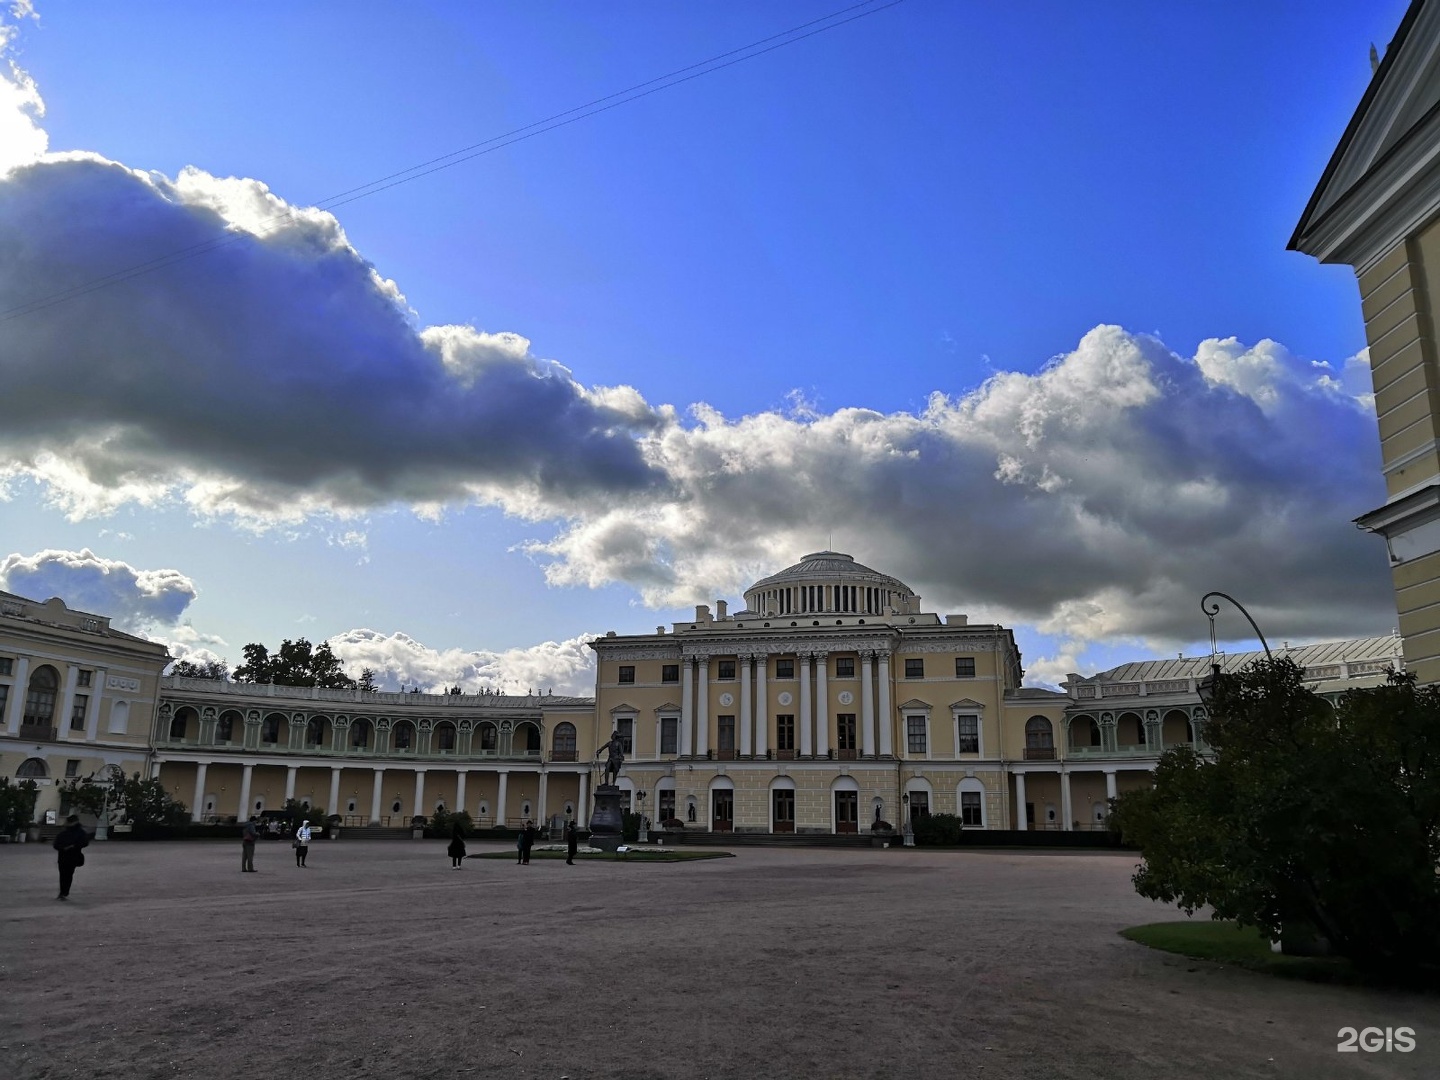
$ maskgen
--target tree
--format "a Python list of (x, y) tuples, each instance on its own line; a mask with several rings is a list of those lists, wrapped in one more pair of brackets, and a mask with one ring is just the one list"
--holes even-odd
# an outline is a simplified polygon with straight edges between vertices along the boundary
[(184, 659), (175, 662), (168, 674), (177, 677), (222, 681), (226, 678), (228, 665), (224, 659), (216, 660), (209, 660), (199, 663)]
[(1257, 927), (1272, 938), (1313, 927), (1341, 954), (1360, 967), (1396, 973), (1440, 963), (1440, 729), (1440, 687), (1417, 688), (1413, 676), (1392, 674), (1384, 686), (1345, 693), (1335, 709), (1304, 686), (1302, 670), (1288, 658), (1260, 661), (1238, 674), (1218, 677), (1205, 737), (1216, 753), (1210, 762), (1185, 746), (1164, 753), (1156, 768), (1153, 788), (1126, 793), (1115, 802), (1111, 826), (1141, 848), (1145, 862), (1132, 879), (1140, 895), (1178, 904), (1189, 913), (1208, 904), (1217, 918)]
[(131, 824), (140, 827), (151, 825), (179, 825), (187, 823), (190, 819), (189, 811), (186, 805), (173, 797), (167, 792), (158, 778), (142, 779), (138, 772), (118, 784), (117, 798), (123, 808), (127, 819)]
[(375, 674), (372, 668), (364, 667), (356, 685), (359, 690), (366, 692), (376, 692), (378, 688), (375, 682)]
[(8, 836), (19, 832), (33, 823), (34, 811), (38, 796), (38, 786), (34, 780), (23, 779), (13, 783), (8, 777), (0, 777), (0, 834)]
[(324, 688), (353, 689), (357, 682), (345, 674), (329, 643), (323, 641), (317, 648), (304, 638), (293, 641), (285, 639), (276, 653), (272, 655), (264, 644), (250, 643), (243, 648), (245, 663), (235, 669), (231, 677), (238, 682), (261, 683), (267, 682), (291, 686), (316, 686)]

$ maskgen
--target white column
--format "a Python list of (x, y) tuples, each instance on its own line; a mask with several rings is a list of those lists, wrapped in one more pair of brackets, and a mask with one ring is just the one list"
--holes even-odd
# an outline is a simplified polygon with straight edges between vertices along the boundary
[(799, 752), (802, 757), (809, 757), (813, 754), (812, 731), (812, 714), (810, 657), (808, 653), (801, 653), (797, 655), (799, 682), (799, 713), (796, 724), (799, 728)]
[(751, 698), (751, 657), (743, 654), (737, 658), (740, 669), (740, 707), (739, 720), (740, 728), (738, 749), (741, 756), (748, 758), (752, 755), (751, 724), (752, 715)]
[(1070, 775), (1067, 770), (1062, 769), (1060, 775), (1062, 826), (1063, 831), (1072, 831), (1071, 799)]
[(13, 736), (18, 735), (23, 715), (23, 705), (28, 687), (28, 657), (18, 657), (14, 669), (14, 679), (8, 704), (6, 722), (7, 733)]
[(861, 658), (862, 681), (861, 686), (861, 696), (862, 754), (866, 759), (875, 756), (875, 716), (873, 684), (872, 653), (862, 651)]
[(205, 790), (205, 784), (208, 762), (198, 762), (196, 769), (195, 792), (191, 810), (192, 822), (201, 822), (203, 815), (203, 802)]
[(466, 791), (468, 770), (463, 769), (457, 770), (456, 789), (456, 811), (462, 811), (466, 809)]
[(828, 662), (828, 653), (816, 653), (816, 699), (815, 704), (816, 726), (816, 746), (815, 750), (817, 757), (827, 757), (830, 748), (829, 729), (829, 706), (827, 676)]
[(761, 653), (756, 656), (755, 677), (755, 735), (754, 752), (757, 757), (764, 757), (767, 751), (768, 741), (768, 698), (767, 683), (768, 653)]
[(288, 766), (287, 771), (284, 799), (287, 803), (293, 799), (295, 794), (298, 766)]
[(87, 741), (95, 741), (98, 735), (98, 721), (108, 673), (106, 669), (96, 668), (92, 676), (92, 684), (89, 688), (89, 697), (86, 734)]
[(1106, 792), (1108, 800), (1117, 798), (1117, 790), (1116, 771), (1112, 769), (1110, 770), (1105, 770)]
[(877, 718), (879, 737), (879, 746), (878, 753), (882, 756), (893, 756), (892, 732), (893, 728), (890, 687), (890, 654), (882, 651), (879, 655), (879, 668), (878, 672), (879, 694)]
[(329, 797), (326, 809), (328, 814), (339, 814), (338, 808), (341, 771), (341, 767), (332, 767)]
[[(682, 695), (679, 740), (679, 755), (687, 758), (692, 752), (692, 731), (694, 718), (693, 657), (684, 657), (682, 664)], [(582, 820), (588, 821), (588, 813)]]
[(545, 822), (547, 814), (548, 774), (543, 769), (539, 775), (536, 814), (536, 822)]
[(588, 787), (589, 775), (588, 771), (579, 775), (579, 793), (575, 816), (577, 827), (588, 827), (590, 812), (588, 801)]
[(384, 772), (384, 768), (373, 768), (373, 775), (371, 810), (369, 824), (376, 825), (380, 824), (382, 791)]
[(696, 756), (703, 756), (709, 748), (708, 685), (708, 657), (701, 657), (698, 661), (697, 669), (696, 712), (696, 734), (694, 752)]
[(243, 768), (237, 815), (237, 820), (242, 822), (247, 821), (253, 812), (250, 802), (253, 770), (254, 766), (246, 763)]
[(418, 816), (425, 815), (424, 804), (425, 769), (417, 767), (415, 771), (415, 784), (412, 816)]
[(506, 806), (508, 786), (508, 771), (503, 771), (499, 773), (497, 803), (495, 814), (495, 824), (504, 825), (506, 820)]
[(79, 669), (73, 665), (67, 665), (67, 670), (63, 692), (60, 699), (58, 715), (55, 719), (58, 739), (62, 741), (70, 740), (70, 733), (71, 715), (75, 690), (77, 685)]
[(1015, 829), (1023, 831), (1028, 828), (1026, 812), (1025, 773), (1015, 773), (1016, 793)]

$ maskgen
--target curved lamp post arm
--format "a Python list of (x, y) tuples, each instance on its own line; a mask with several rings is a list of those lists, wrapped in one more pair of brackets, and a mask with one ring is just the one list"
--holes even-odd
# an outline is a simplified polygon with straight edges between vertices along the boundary
[(1213, 597), (1218, 597), (1227, 601), (1241, 612), (1254, 630), (1268, 658), (1274, 659), (1263, 634), (1254, 620), (1244, 606), (1228, 594), (1217, 591), (1210, 591), (1201, 600), (1202, 611), (1206, 614), (1209, 621), (1212, 651), (1212, 656), (1215, 655), (1217, 642), (1215, 621), (1220, 609), (1219, 603), (1206, 603)]

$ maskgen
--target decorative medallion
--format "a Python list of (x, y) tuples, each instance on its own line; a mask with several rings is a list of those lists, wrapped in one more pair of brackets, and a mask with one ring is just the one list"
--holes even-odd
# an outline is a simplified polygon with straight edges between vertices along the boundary
[(720, 695), (718, 700), (721, 706), (726, 707), (733, 705), (734, 697), (731, 693), (725, 692)]
[(838, 698), (839, 703), (843, 705), (848, 706), (852, 704), (854, 700), (854, 696), (850, 691), (846, 690), (839, 693)]
[(783, 706), (789, 706), (793, 700), (792, 694), (787, 691), (785, 692), (781, 692), (777, 697), (778, 703)]

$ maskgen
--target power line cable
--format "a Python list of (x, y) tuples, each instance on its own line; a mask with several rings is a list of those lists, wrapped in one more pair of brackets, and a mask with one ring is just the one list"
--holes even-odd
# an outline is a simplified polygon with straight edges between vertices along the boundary
[[(330, 210), (411, 182), (552, 131), (764, 55), (895, 6), (905, 0), (863, 1), (810, 21), (586, 103), (337, 194), (303, 209)], [(0, 322), (8, 322), (200, 256), (257, 235), (262, 236), (296, 220), (302, 208), (289, 207), (270, 221), (242, 232), (234, 232), (184, 247), (0, 312)]]

